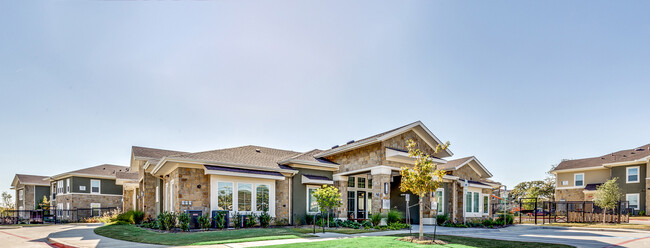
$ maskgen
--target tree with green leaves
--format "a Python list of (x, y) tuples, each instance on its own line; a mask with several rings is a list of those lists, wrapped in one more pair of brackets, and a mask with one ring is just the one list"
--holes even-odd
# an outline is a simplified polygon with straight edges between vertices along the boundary
[(438, 153), (439, 151), (447, 149), (449, 141), (442, 145), (437, 145), (434, 150), (434, 154), (426, 154), (416, 147), (418, 145), (412, 140), (408, 140), (407, 145), (409, 152), (409, 157), (415, 158), (415, 163), (413, 167), (402, 167), (400, 173), (402, 177), (400, 186), (400, 190), (403, 192), (409, 191), (419, 196), (419, 240), (423, 239), (423, 217), (424, 207), (423, 198), (435, 191), (441, 186), (443, 177), (445, 174), (445, 170), (438, 169), (438, 165), (432, 161), (430, 156)]
[(341, 198), (341, 194), (336, 187), (324, 185), (315, 191), (313, 195), (317, 202), (321, 213), (326, 211), (327, 213), (328, 227), (329, 225), (329, 215), (331, 211), (335, 208), (342, 206)]
[(14, 209), (15, 207), (15, 203), (13, 200), (13, 196), (9, 193), (5, 191), (4, 191), (1, 196), (2, 198), (2, 208), (9, 209)]
[(607, 209), (614, 209), (622, 197), (621, 191), (617, 182), (618, 178), (614, 178), (609, 180), (601, 185), (598, 186), (595, 194), (594, 195), (594, 203), (603, 209), (603, 223), (607, 222), (606, 221), (606, 213)]

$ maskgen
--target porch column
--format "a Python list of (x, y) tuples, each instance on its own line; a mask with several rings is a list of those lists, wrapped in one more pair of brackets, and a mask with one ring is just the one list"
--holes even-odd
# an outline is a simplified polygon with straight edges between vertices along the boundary
[(335, 175), (334, 177), (333, 175), (334, 186), (338, 189), (341, 194), (341, 198), (342, 204), (340, 207), (335, 210), (338, 217), (339, 218), (347, 218), (347, 196), (348, 198), (347, 183), (348, 178), (347, 176), (343, 176)]
[[(390, 209), (383, 209), (383, 200), (390, 201), (390, 192), (391, 184), (390, 186), (391, 173), (392, 173), (391, 169), (385, 168), (374, 168), (370, 171), (373, 179), (372, 196), (372, 213), (386, 212)], [(387, 186), (388, 192), (384, 191)]]
[(452, 181), (452, 200), (451, 198), (452, 206), (452, 212), (451, 216), (452, 222), (457, 222), (457, 218), (458, 206), (459, 202), (461, 202), (458, 198), (458, 186), (456, 181)]

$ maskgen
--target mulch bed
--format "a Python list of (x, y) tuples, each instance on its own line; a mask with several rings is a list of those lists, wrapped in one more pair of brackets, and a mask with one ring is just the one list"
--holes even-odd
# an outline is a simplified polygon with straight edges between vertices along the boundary
[(406, 236), (406, 237), (399, 238), (396, 240), (400, 241), (409, 242), (419, 244), (428, 245), (432, 245), (437, 244), (444, 245), (448, 244), (447, 242), (440, 240), (435, 240), (432, 238), (424, 236), (423, 239), (419, 239), (419, 237), (410, 236)]

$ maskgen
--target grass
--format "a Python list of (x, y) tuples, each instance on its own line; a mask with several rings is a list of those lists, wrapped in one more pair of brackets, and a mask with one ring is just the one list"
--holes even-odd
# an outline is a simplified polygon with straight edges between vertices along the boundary
[(313, 248), (321, 248), (332, 247), (343, 248), (347, 247), (356, 248), (367, 247), (378, 248), (401, 247), (439, 247), (462, 248), (474, 247), (501, 248), (531, 248), (535, 247), (556, 248), (567, 248), (573, 246), (554, 244), (529, 242), (509, 241), (464, 237), (437, 235), (437, 238), (450, 243), (446, 245), (420, 245), (412, 243), (397, 241), (398, 236), (387, 236), (365, 237), (342, 239), (307, 243), (298, 243), (282, 245), (268, 246), (275, 248), (302, 248), (306, 246)]
[(173, 246), (196, 245), (206, 245), (232, 243), (269, 240), (287, 239), (309, 237), (313, 235), (308, 235), (289, 228), (264, 228), (241, 229), (222, 231), (197, 232), (161, 233), (141, 228), (134, 225), (106, 225), (95, 229), (96, 234), (115, 239), (143, 243)]
[(605, 224), (599, 223), (601, 224), (593, 223), (553, 223), (549, 224), (543, 224), (546, 225), (550, 226), (573, 227), (596, 228), (602, 228), (625, 229), (633, 229), (650, 230), (650, 225), (634, 224), (625, 223), (619, 224)]
[[(337, 228), (339, 229), (333, 228), (326, 228), (325, 231), (328, 232), (344, 234), (356, 234), (361, 233), (376, 232), (381, 230), (373, 229), (361, 229), (341, 228)], [(294, 231), (306, 234), (310, 234), (313, 233), (313, 228), (306, 228), (302, 227), (304, 228), (293, 228)], [(316, 233), (322, 232), (322, 228), (320, 229), (316, 228)]]

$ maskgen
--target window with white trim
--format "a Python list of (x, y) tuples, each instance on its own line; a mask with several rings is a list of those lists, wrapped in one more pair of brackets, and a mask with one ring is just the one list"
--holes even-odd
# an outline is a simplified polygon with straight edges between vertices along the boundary
[[(159, 190), (159, 186), (156, 186), (155, 191), (155, 202), (158, 203), (159, 203), (159, 199), (160, 201), (159, 196), (160, 198)], [(134, 191), (134, 196), (135, 194), (135, 189)]]
[(574, 186), (584, 186), (584, 173), (575, 173), (574, 176)]
[(100, 192), (101, 185), (101, 181), (99, 180), (92, 179), (91, 182), (91, 194), (99, 194)]
[(71, 183), (71, 182), (70, 178), (67, 178), (66, 181), (66, 193), (70, 193)]
[(101, 214), (101, 204), (99, 203), (91, 203), (90, 206), (92, 212), (92, 216), (100, 216)]
[(634, 166), (636, 167), (627, 167), (626, 170), (626, 183), (636, 183), (640, 182), (639, 179), (639, 166)]
[(484, 214), (488, 214), (489, 208), (489, 195), (483, 195), (483, 212)]
[(20, 189), (22, 190), (17, 191), (19, 192), (19, 197), (18, 197), (20, 201), (21, 199), (21, 202), (24, 198), (24, 190)]
[(69, 211), (66, 211), (66, 217), (69, 217), (70, 215), (70, 210), (69, 212), (70, 208), (70, 203), (66, 203), (66, 209)]
[(218, 182), (217, 185), (218, 192), (217, 203), (217, 209), (220, 210), (232, 211), (233, 209), (233, 183), (231, 182)]
[(307, 212), (310, 213), (318, 213), (319, 211), (318, 204), (313, 194), (320, 188), (317, 186), (307, 186)]
[(237, 186), (238, 200), (237, 198), (238, 206), (237, 204), (238, 210), (239, 211), (251, 211), (252, 209), (251, 204), (252, 206), (252, 184), (250, 183), (238, 183)]
[(256, 210), (259, 211), (264, 212), (269, 211), (269, 186), (264, 184), (256, 184)]
[(64, 183), (63, 183), (64, 181), (62, 180), (60, 180), (56, 182), (57, 191), (56, 189), (57, 194), (62, 194), (63, 192)]
[(434, 194), (433, 197), (435, 197), (436, 201), (434, 202), (436, 203), (432, 202), (432, 207), (434, 203), (435, 204), (436, 204), (437, 213), (440, 214), (444, 213), (444, 188), (438, 188)]
[(629, 208), (632, 208), (636, 210), (639, 210), (639, 193), (636, 193), (632, 194), (626, 194), (626, 201), (630, 202), (629, 203)]

